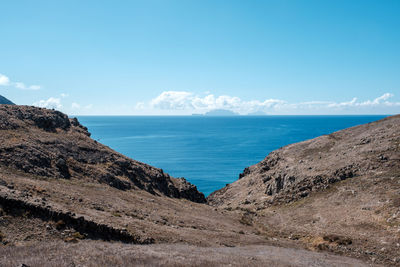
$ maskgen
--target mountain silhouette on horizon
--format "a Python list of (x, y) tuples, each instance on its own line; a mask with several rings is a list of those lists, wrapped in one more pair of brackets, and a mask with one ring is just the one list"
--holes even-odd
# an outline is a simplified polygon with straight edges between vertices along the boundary
[(0, 96), (0, 104), (4, 104), (15, 105), (13, 102), (6, 98), (1, 95)]
[(229, 110), (221, 109), (215, 109), (210, 111), (209, 111), (204, 114), (206, 116), (235, 116), (239, 115), (239, 114)]

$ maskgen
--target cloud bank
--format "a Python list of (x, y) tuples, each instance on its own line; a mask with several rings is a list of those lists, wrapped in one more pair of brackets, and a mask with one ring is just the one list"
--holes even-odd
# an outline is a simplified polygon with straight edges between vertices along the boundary
[(57, 109), (61, 109), (62, 107), (61, 100), (62, 99), (58, 98), (51, 97), (46, 100), (41, 100), (32, 104), (35, 106), (42, 107), (42, 108)]
[(51, 97), (47, 99), (40, 100), (32, 104), (34, 106), (45, 108), (54, 109), (60, 110), (67, 113), (70, 111), (72, 112), (87, 111), (93, 108), (93, 104), (89, 104), (84, 106), (76, 102), (72, 102), (69, 107), (69, 105), (65, 103), (65, 98), (66, 98), (70, 95), (61, 92), (60, 97)]
[(3, 86), (14, 87), (18, 89), (25, 90), (37, 90), (41, 89), (41, 86), (37, 85), (29, 85), (29, 86), (21, 82), (14, 82), (9, 79), (6, 75), (2, 74), (0, 74), (0, 86)]
[(136, 104), (136, 109), (150, 109), (164, 111), (171, 111), (199, 113), (203, 113), (211, 110), (220, 109), (229, 110), (243, 115), (255, 113), (276, 114), (336, 114), (347, 113), (351, 114), (356, 113), (375, 113), (380, 111), (385, 112), (390, 109), (394, 113), (399, 113), (400, 106), (400, 102), (393, 102), (389, 100), (395, 96), (390, 93), (386, 93), (372, 100), (358, 101), (358, 98), (353, 98), (352, 100), (343, 102), (321, 101), (314, 101), (293, 103), (280, 99), (251, 100), (247, 101), (235, 96), (222, 95), (218, 96), (211, 94), (200, 96), (188, 91), (165, 91), (146, 104), (142, 102)]
[(242, 114), (273, 108), (280, 105), (284, 105), (286, 101), (275, 99), (269, 99), (262, 101), (256, 100), (246, 101), (234, 96), (222, 95), (217, 97), (212, 94), (209, 94), (203, 97), (197, 96), (190, 92), (182, 91), (166, 91), (150, 101), (150, 107), (163, 110), (183, 110), (206, 111), (217, 109), (223, 109), (228, 110)]

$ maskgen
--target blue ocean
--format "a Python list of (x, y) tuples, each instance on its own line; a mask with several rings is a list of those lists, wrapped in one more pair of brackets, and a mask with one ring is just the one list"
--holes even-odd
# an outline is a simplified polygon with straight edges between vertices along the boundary
[(223, 187), (228, 183), (234, 182), (245, 167), (252, 165), (262, 160), (272, 151), (286, 145), (305, 140), (346, 128), (374, 121), (386, 117), (382, 116), (242, 116), (222, 117), (200, 116), (78, 116), (79, 121), (88, 128), (94, 139), (131, 158), (161, 168), (174, 177), (184, 177), (189, 181), (197, 186), (198, 190), (207, 195), (214, 191)]

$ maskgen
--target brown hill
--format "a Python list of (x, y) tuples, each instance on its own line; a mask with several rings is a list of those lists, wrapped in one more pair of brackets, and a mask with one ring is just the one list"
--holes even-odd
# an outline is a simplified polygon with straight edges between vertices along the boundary
[(271, 235), (295, 239), (300, 239), (314, 247), (355, 254), (361, 252), (377, 259), (400, 263), (400, 114), (375, 122), (347, 129), (306, 141), (286, 146), (270, 153), (263, 161), (244, 170), (239, 180), (208, 196), (208, 204), (231, 210), (248, 210), (248, 220), (252, 220)]
[(313, 192), (321, 191), (340, 181), (361, 176), (373, 177), (384, 173), (397, 175), (400, 167), (400, 114), (375, 122), (347, 129), (302, 142), (286, 146), (270, 153), (263, 161), (245, 169), (239, 176), (239, 180), (222, 189), (215, 192), (208, 197), (208, 203), (215, 205), (227, 205), (234, 202), (236, 206), (244, 206), (252, 204), (260, 208), (271, 204), (288, 203), (300, 199), (309, 195)]

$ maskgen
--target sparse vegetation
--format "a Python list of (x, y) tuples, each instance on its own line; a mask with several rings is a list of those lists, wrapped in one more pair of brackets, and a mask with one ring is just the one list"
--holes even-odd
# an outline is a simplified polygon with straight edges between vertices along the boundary
[(85, 239), (85, 236), (78, 232), (73, 232), (71, 236), (77, 239)]
[(251, 216), (249, 213), (244, 213), (241, 217), (239, 221), (242, 224), (250, 226), (253, 225), (252, 217)]
[(112, 216), (117, 217), (121, 217), (122, 216), (119, 212), (115, 211), (113, 211), (112, 214)]

